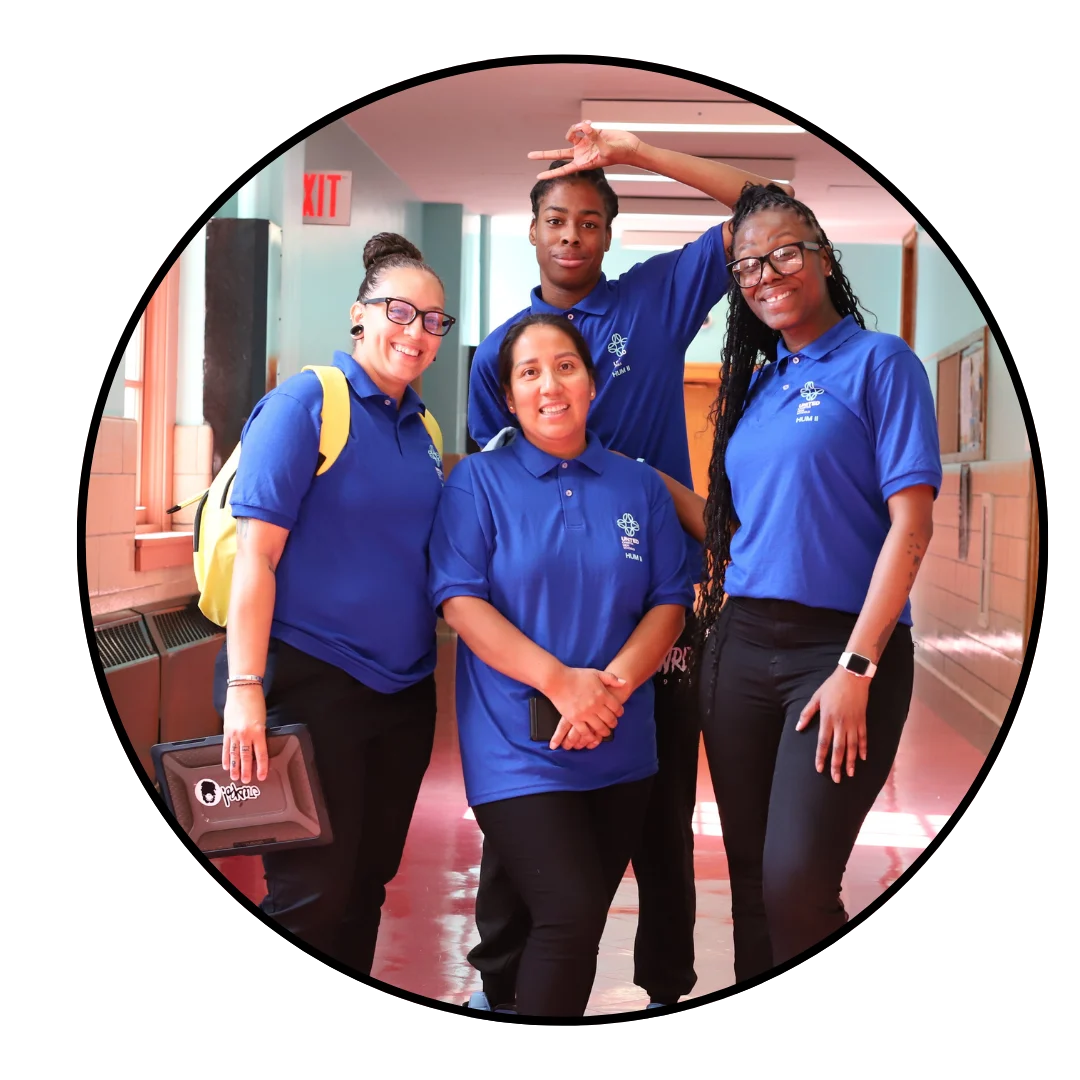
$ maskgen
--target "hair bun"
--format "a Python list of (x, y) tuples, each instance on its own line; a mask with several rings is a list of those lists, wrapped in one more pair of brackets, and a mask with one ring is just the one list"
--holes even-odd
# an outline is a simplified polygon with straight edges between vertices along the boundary
[(394, 233), (383, 232), (372, 236), (365, 245), (363, 256), (363, 263), (365, 271), (370, 270), (374, 264), (386, 258), (396, 255), (401, 255), (419, 262), (423, 261), (422, 254), (417, 247), (401, 235)]

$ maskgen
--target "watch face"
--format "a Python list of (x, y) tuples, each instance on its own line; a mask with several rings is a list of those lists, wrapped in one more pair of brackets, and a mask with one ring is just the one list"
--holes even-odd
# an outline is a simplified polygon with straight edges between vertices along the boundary
[(865, 675), (869, 669), (870, 663), (869, 659), (857, 654), (849, 654), (846, 666), (852, 673), (859, 675)]

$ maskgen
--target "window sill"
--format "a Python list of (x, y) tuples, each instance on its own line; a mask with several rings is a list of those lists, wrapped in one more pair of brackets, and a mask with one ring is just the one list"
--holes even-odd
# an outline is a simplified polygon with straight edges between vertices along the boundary
[(140, 572), (182, 566), (191, 564), (193, 552), (193, 534), (189, 532), (142, 532), (135, 535), (135, 570)]

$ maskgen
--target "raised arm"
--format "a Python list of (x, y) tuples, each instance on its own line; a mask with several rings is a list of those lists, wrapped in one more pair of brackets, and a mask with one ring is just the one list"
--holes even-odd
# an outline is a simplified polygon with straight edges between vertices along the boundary
[[(529, 153), (529, 159), (540, 160), (572, 159), (567, 165), (538, 174), (538, 179), (560, 176), (578, 171), (621, 164), (648, 170), (694, 188), (728, 207), (733, 206), (746, 183), (767, 184), (771, 179), (729, 165), (649, 145), (632, 133), (614, 129), (595, 130), (587, 119), (571, 127), (566, 136), (571, 145), (558, 150), (534, 151)], [(730, 248), (731, 238), (729, 224), (724, 224), (725, 247)], [(780, 184), (781, 188), (793, 195), (792, 185)]]

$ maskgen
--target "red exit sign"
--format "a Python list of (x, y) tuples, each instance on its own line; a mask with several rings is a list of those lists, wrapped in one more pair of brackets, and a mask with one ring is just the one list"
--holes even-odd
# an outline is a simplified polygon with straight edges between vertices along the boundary
[(304, 198), (302, 219), (304, 223), (338, 225), (349, 226), (351, 215), (351, 171), (335, 170), (331, 171), (306, 173), (304, 177)]

